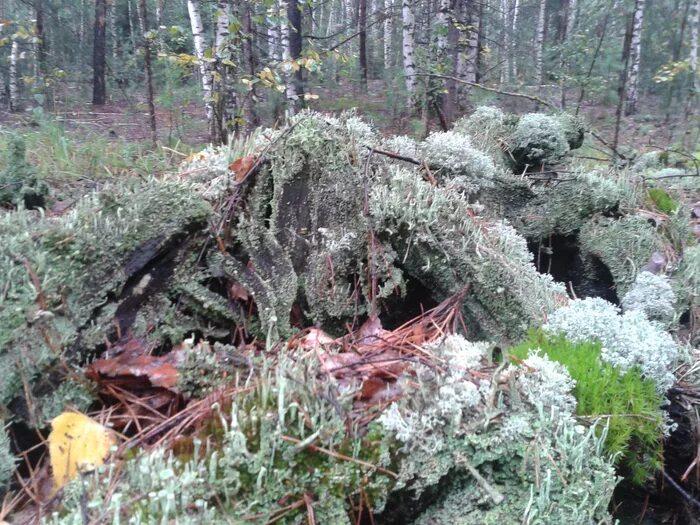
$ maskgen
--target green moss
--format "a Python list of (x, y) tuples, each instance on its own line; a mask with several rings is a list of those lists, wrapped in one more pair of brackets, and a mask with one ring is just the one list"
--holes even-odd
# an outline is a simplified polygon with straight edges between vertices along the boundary
[(677, 210), (679, 203), (675, 200), (662, 188), (650, 188), (648, 191), (648, 196), (655, 207), (660, 211), (669, 215), (673, 213)]
[(11, 444), (9, 435), (7, 434), (5, 422), (0, 418), (0, 494), (4, 493), (7, 486), (11, 479), (17, 461), (11, 451)]
[(563, 336), (555, 337), (540, 331), (531, 331), (526, 340), (508, 350), (510, 355), (519, 359), (526, 359), (532, 349), (539, 349), (549, 358), (565, 366), (576, 383), (573, 393), (577, 401), (577, 414), (591, 422), (600, 421), (603, 425), (607, 424), (606, 449), (617, 461), (632, 481), (641, 485), (662, 467), (663, 455), (664, 418), (661, 409), (663, 399), (656, 389), (653, 380), (642, 379), (638, 367), (631, 368), (624, 373), (615, 367), (602, 361), (600, 343), (570, 342)]

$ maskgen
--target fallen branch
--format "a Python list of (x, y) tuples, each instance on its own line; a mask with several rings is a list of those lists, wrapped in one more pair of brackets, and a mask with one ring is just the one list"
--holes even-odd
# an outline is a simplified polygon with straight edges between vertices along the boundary
[(537, 96), (516, 92), (511, 92), (505, 91), (495, 88), (485, 86), (481, 84), (464, 80), (453, 76), (436, 74), (434, 73), (417, 73), (412, 76), (429, 77), (455, 81), (455, 82), (459, 83), (487, 91), (496, 93), (508, 96), (527, 99), (550, 108), (550, 109), (558, 111), (558, 108), (554, 105)]

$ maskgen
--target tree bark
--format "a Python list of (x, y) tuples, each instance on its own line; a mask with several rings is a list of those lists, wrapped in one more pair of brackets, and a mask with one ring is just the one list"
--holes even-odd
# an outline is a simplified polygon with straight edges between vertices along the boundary
[(692, 85), (697, 105), (697, 97), (700, 97), (700, 76), (698, 56), (700, 37), (700, 0), (691, 0), (692, 4), (692, 13), (690, 17), (691, 29), (691, 38), (689, 62), (692, 75)]
[(641, 52), (641, 40), (645, 0), (636, 0), (633, 16), (633, 23), (630, 43), (628, 76), (626, 84), (626, 97), (625, 115), (629, 116), (636, 113), (639, 93), (639, 75)]
[(513, 14), (511, 28), (511, 51), (510, 55), (511, 77), (514, 81), (517, 81), (517, 57), (515, 50), (517, 46), (515, 45), (518, 27), (518, 22), (520, 7), (520, 0), (515, 0), (513, 8)]
[(542, 85), (544, 77), (544, 64), (543, 60), (544, 50), (544, 39), (546, 23), (546, 0), (540, 0), (536, 37), (536, 85)]
[(393, 0), (384, 0), (385, 16), (383, 27), (384, 35), (384, 63), (385, 73), (388, 74), (393, 65), (392, 43), (393, 31), (393, 20), (394, 16), (393, 7)]
[(406, 88), (410, 97), (414, 97), (416, 93), (417, 83), (415, 62), (414, 61), (414, 41), (415, 19), (413, 12), (412, 0), (402, 0), (402, 20), (403, 24), (402, 33), (402, 40), (403, 62)]
[(199, 6), (199, 0), (188, 0), (187, 3), (194, 43), (196, 56), (198, 61), (201, 79), (206, 116), (209, 128), (210, 135), (213, 136), (214, 116), (212, 80), (212, 75), (209, 67), (205, 59), (205, 54), (206, 46), (204, 36), (204, 31)]
[(215, 23), (216, 29), (214, 50), (215, 62), (215, 73), (213, 77), (214, 129), (217, 142), (227, 144), (229, 135), (235, 132), (237, 128), (238, 113), (238, 103), (234, 85), (234, 72), (232, 67), (224, 63), (224, 61), (238, 62), (235, 57), (230, 56), (233, 47), (229, 30), (230, 14), (229, 3), (225, 0), (218, 0), (216, 4), (216, 19)]
[(19, 111), (20, 108), (18, 82), (18, 69), (19, 47), (18, 41), (14, 37), (12, 40), (10, 57), (9, 78), (10, 104), (10, 110), (14, 112)]
[(508, 0), (500, 0), (500, 6), (499, 8), (501, 21), (502, 35), (501, 40), (502, 46), (500, 47), (499, 60), (501, 64), (500, 71), (500, 84), (510, 84), (511, 45), (510, 21), (509, 16), (509, 4)]
[(621, 120), (625, 105), (627, 91), (628, 71), (629, 67), (633, 20), (629, 20), (626, 26), (626, 31), (623, 43), (623, 50), (622, 57), (623, 69), (620, 74), (618, 88), (618, 104), (616, 110), (616, 121), (613, 142), (613, 151), (617, 151), (617, 147), (619, 143), (619, 135)]
[(95, 7), (94, 37), (93, 56), (93, 92), (92, 101), (93, 105), (104, 105), (106, 101), (106, 84), (105, 80), (106, 58), (106, 0), (96, 0)]
[(359, 0), (358, 13), (359, 47), (359, 56), (360, 78), (362, 88), (365, 92), (367, 89), (368, 72), (367, 49), (367, 0)]
[(139, 18), (144, 30), (143, 38), (144, 60), (146, 79), (147, 95), (147, 99), (149, 111), (149, 121), (152, 141), (155, 147), (157, 143), (157, 131), (156, 116), (154, 100), (154, 89), (151, 59), (151, 41), (146, 32), (148, 29), (148, 16), (146, 0), (140, 0), (140, 7)]
[(287, 18), (289, 23), (288, 30), (288, 44), (289, 60), (295, 64), (291, 77), (290, 90), (288, 90), (288, 115), (295, 114), (302, 109), (304, 97), (303, 74), (303, 69), (299, 66), (298, 62), (301, 57), (302, 49), (302, 14), (298, 0), (286, 0), (287, 4)]
[(117, 25), (117, 0), (112, 0), (111, 4), (109, 8), (110, 12), (110, 34), (112, 46), (112, 51), (113, 69), (116, 65), (118, 60), (118, 48)]
[[(254, 77), (256, 72), (256, 65), (254, 49), (254, 36), (256, 32), (253, 19), (251, 2), (245, 2), (243, 18), (244, 39), (243, 44), (243, 67), (245, 71), (250, 77)], [(251, 131), (259, 124), (259, 120), (256, 110), (255, 97), (255, 86), (253, 86), (250, 93), (245, 97), (244, 102), (245, 124), (246, 130)]]

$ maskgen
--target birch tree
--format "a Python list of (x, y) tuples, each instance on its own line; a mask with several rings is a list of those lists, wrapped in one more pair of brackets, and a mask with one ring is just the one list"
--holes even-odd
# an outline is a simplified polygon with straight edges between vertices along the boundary
[(692, 4), (692, 9), (690, 17), (691, 31), (691, 38), (689, 62), (692, 75), (692, 84), (695, 97), (700, 97), (700, 76), (698, 56), (700, 35), (700, 0), (691, 0)]
[(414, 41), (415, 19), (413, 11), (412, 0), (402, 0), (402, 49), (403, 61), (406, 89), (411, 97), (415, 96), (417, 86), (416, 69), (414, 59)]
[(546, 0), (540, 0), (537, 26), (536, 33), (536, 56), (535, 60), (536, 76), (536, 85), (542, 85), (544, 76), (544, 65), (543, 61), (544, 49), (544, 40), (546, 17)]
[(631, 115), (636, 113), (639, 93), (639, 76), (641, 52), (641, 40), (645, 0), (635, 0), (635, 5), (633, 15), (633, 21), (630, 44), (629, 63), (626, 86), (626, 98), (625, 115)]
[(384, 38), (383, 36), (384, 54), (384, 67), (387, 73), (389, 72), (393, 65), (392, 42), (393, 38), (393, 20), (394, 16), (393, 5), (393, 0), (384, 0), (385, 16), (383, 26)]
[(214, 108), (214, 129), (218, 140), (223, 143), (227, 142), (229, 133), (235, 131), (237, 104), (232, 67), (228, 64), (232, 63), (229, 50), (231, 37), (229, 29), (229, 25), (231, 16), (229, 4), (226, 0), (218, 0), (216, 4), (216, 30), (214, 52), (216, 69), (213, 73), (213, 92), (212, 96)]
[(12, 40), (10, 56), (9, 79), (10, 103), (10, 110), (14, 112), (20, 109), (18, 81), (18, 71), (19, 49), (19, 45), (17, 40), (14, 36)]
[(513, 7), (513, 13), (511, 27), (511, 46), (510, 59), (511, 75), (514, 80), (517, 80), (517, 55), (512, 51), (515, 47), (515, 43), (518, 32), (518, 22), (520, 7), (520, 0), (515, 0)]
[(204, 36), (204, 30), (200, 12), (199, 0), (187, 0), (188, 13), (189, 15), (194, 42), (195, 52), (199, 67), (205, 108), (205, 112), (210, 131), (210, 134), (213, 129), (214, 119), (212, 75), (208, 64), (205, 55), (206, 46)]

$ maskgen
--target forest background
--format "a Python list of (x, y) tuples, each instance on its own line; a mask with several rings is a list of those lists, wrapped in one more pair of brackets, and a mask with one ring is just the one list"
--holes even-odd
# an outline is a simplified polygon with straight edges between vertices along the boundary
[(454, 121), (478, 104), (496, 104), (515, 111), (563, 109), (586, 117), (607, 147), (679, 147), (691, 151), (698, 142), (697, 109), (700, 1), (694, 0), (480, 0), (289, 0), (285, 1), (117, 0), (1, 0), (0, 5), (0, 60), (2, 125), (33, 125), (36, 132), (28, 147), (45, 176), (56, 178), (63, 172), (99, 177), (125, 170), (144, 175), (163, 170), (206, 142), (225, 142), (231, 133), (244, 133), (261, 124), (273, 125), (306, 106), (327, 112), (355, 108), (385, 131), (423, 136)]

